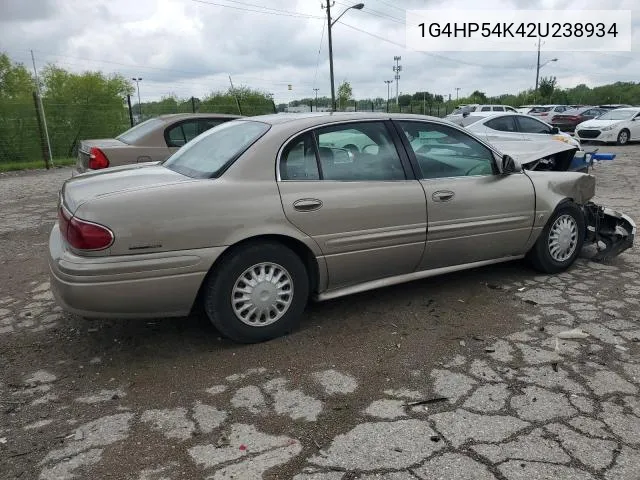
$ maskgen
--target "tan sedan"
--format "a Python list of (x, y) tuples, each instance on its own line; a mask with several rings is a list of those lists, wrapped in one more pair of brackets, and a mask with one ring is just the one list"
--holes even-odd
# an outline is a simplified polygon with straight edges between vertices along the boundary
[[(336, 113), (261, 116), (231, 121), (205, 132), (164, 162), (121, 167), (80, 175), (66, 181), (60, 192), (59, 221), (50, 234), (49, 257), (54, 295), (65, 309), (89, 317), (115, 318), (184, 316), (201, 304), (216, 327), (226, 336), (240, 342), (258, 342), (284, 334), (297, 325), (309, 299), (324, 300), (449, 272), (527, 257), (536, 269), (550, 273), (563, 271), (573, 263), (585, 241), (597, 241), (606, 246), (601, 256), (616, 254), (632, 245), (636, 225), (626, 216), (588, 202), (595, 192), (595, 177), (583, 173), (523, 170), (514, 159), (454, 124), (426, 116), (396, 114)], [(550, 141), (551, 149), (573, 148)]]
[(113, 139), (94, 139), (82, 140), (79, 145), (76, 167), (73, 175), (89, 171), (136, 163), (164, 160), (181, 147), (198, 135), (217, 125), (241, 117), (237, 115), (217, 114), (193, 114), (185, 113), (162, 115), (145, 121), (131, 128)]

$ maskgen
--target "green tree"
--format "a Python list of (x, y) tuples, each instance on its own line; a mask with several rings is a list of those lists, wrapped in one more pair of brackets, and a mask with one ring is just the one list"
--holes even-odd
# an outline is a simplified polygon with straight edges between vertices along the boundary
[(37, 124), (37, 118), (32, 93), (35, 89), (35, 83), (29, 71), (20, 63), (13, 63), (6, 54), (0, 54), (0, 162), (11, 162), (33, 160), (41, 158), (40, 139)]
[(487, 101), (487, 97), (485, 93), (478, 90), (475, 90), (471, 95), (471, 99), (474, 101), (469, 103), (486, 103)]
[(106, 76), (101, 72), (86, 72), (79, 74), (72, 73), (58, 67), (50, 65), (43, 70), (44, 90), (43, 94), (53, 157), (64, 157), (73, 156), (79, 140), (87, 138), (108, 138), (120, 134), (129, 127), (128, 116), (125, 101), (127, 94), (133, 93), (133, 87), (130, 81), (118, 74)]
[(337, 93), (338, 93), (338, 109), (342, 109), (346, 107), (347, 103), (353, 96), (352, 88), (349, 82), (345, 80), (339, 85)]
[(541, 77), (539, 84), (539, 91), (541, 98), (550, 101), (553, 94), (556, 88), (556, 77)]

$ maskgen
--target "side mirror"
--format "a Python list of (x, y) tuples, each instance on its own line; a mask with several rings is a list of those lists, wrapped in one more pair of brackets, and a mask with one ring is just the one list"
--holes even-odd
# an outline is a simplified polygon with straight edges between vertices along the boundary
[(556, 127), (552, 127), (551, 132), (549, 133), (553, 134), (557, 134), (559, 133), (559, 129)]
[(502, 173), (505, 175), (521, 172), (521, 168), (519, 164), (510, 156), (505, 154), (502, 158)]
[(470, 113), (467, 111), (463, 112), (463, 118), (464, 118), (468, 117)]

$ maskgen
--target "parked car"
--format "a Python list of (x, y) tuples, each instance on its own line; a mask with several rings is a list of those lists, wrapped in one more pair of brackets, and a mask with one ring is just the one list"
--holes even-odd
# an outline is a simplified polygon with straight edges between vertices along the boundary
[(526, 114), (533, 108), (537, 106), (538, 105), (524, 105), (516, 108), (515, 109), (517, 113)]
[(633, 108), (633, 106), (632, 105), (624, 104), (605, 104), (603, 105), (598, 105), (599, 108), (602, 108), (607, 110), (611, 110), (621, 108)]
[(512, 107), (505, 105), (471, 105), (469, 106), (462, 106), (454, 111), (450, 114), (444, 117), (446, 120), (453, 121), (458, 121), (473, 113), (474, 114), (489, 115), (494, 112), (511, 112), (516, 113), (516, 110)]
[(571, 108), (566, 105), (545, 105), (539, 106), (533, 108), (526, 114), (537, 117), (543, 120), (551, 120), (552, 117), (557, 114), (562, 113)]
[[(238, 342), (257, 342), (283, 335), (297, 325), (310, 299), (320, 301), (431, 276), (526, 257), (537, 270), (548, 273), (562, 272), (574, 262), (584, 241), (610, 242), (600, 256), (615, 254), (632, 246), (636, 226), (629, 217), (589, 202), (595, 192), (595, 177), (582, 173), (523, 171), (519, 162), (462, 128), (437, 118), (419, 115), (360, 113), (277, 114), (233, 120), (206, 131), (164, 161), (124, 166), (79, 175), (64, 182), (59, 195), (59, 220), (50, 233), (49, 256), (52, 289), (58, 302), (67, 310), (90, 318), (118, 318), (184, 316), (200, 304), (220, 333)], [(351, 152), (345, 145), (358, 145), (364, 135), (369, 143)], [(566, 148), (567, 144), (546, 141), (547, 147)]]
[(113, 139), (96, 139), (82, 140), (79, 145), (75, 174), (128, 164), (152, 161), (162, 161), (198, 135), (211, 128), (222, 123), (239, 117), (238, 115), (216, 114), (186, 114), (169, 114), (149, 119), (134, 126)]
[(619, 145), (624, 145), (633, 140), (640, 140), (640, 108), (624, 108), (611, 110), (596, 118), (579, 124), (576, 128), (576, 134), (581, 140), (608, 143), (616, 142)]
[(577, 125), (585, 121), (598, 117), (607, 112), (607, 110), (599, 107), (582, 107), (582, 108), (566, 110), (565, 112), (556, 115), (552, 118), (550, 123), (561, 131), (568, 132), (574, 132)]
[(580, 142), (566, 133), (562, 132), (557, 128), (537, 118), (526, 115), (514, 113), (497, 113), (486, 117), (471, 115), (467, 117), (459, 123), (468, 130), (490, 142), (497, 140), (535, 140), (552, 139), (562, 141), (581, 149)]

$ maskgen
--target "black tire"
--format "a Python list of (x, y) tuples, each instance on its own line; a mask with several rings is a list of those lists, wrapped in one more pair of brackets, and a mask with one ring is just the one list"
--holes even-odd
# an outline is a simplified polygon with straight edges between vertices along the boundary
[(621, 130), (617, 138), (617, 145), (625, 145), (629, 142), (630, 134), (629, 130), (625, 129), (624, 129), (622, 130)]
[[(571, 266), (580, 253), (584, 241), (585, 231), (585, 221), (583, 211), (573, 202), (567, 201), (558, 206), (545, 226), (536, 242), (528, 254), (527, 258), (535, 269), (541, 272), (550, 274), (562, 272)], [(568, 215), (574, 224), (576, 230), (575, 244), (569, 244), (573, 246), (573, 250), (569, 249), (570, 255), (566, 258), (559, 259), (557, 253), (555, 258), (551, 253), (550, 240), (550, 234), (557, 220)]]
[[(238, 343), (258, 343), (285, 335), (297, 326), (307, 304), (309, 293), (309, 281), (305, 265), (296, 253), (278, 242), (261, 242), (248, 244), (238, 248), (217, 265), (206, 283), (203, 294), (203, 302), (205, 311), (210, 320), (222, 335)], [(256, 318), (251, 319), (257, 326), (249, 325), (241, 320), (234, 311), (231, 300), (233, 288), (244, 272), (252, 267), (264, 263), (272, 264), (283, 268), (292, 283), (293, 297), (283, 315), (272, 323), (258, 326), (261, 322)], [(274, 287), (265, 281), (267, 287)], [(242, 304), (241, 299), (235, 304)]]

